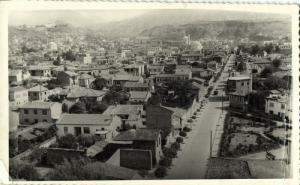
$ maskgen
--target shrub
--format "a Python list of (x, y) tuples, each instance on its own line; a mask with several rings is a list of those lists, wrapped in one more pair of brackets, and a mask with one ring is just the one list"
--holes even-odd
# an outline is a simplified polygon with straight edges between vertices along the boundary
[(176, 142), (172, 144), (171, 147), (172, 148), (176, 150), (179, 150), (180, 148), (180, 144)]
[(177, 137), (176, 140), (177, 143), (183, 143), (183, 138), (181, 137)]
[(167, 167), (171, 166), (172, 162), (172, 158), (166, 157), (164, 158), (163, 158), (159, 161), (159, 165), (166, 167)]
[(188, 119), (188, 121), (186, 122), (192, 123), (194, 121), (192, 119)]
[(76, 138), (79, 144), (84, 147), (89, 147), (95, 143), (95, 140), (94, 135), (90, 134), (82, 134), (80, 135)]
[(188, 127), (184, 127), (183, 130), (185, 132), (190, 132), (191, 130), (192, 129)]
[(165, 157), (174, 158), (177, 156), (177, 150), (173, 148), (164, 148), (163, 152)]
[(190, 118), (195, 119), (196, 119), (196, 116), (193, 116)]
[(154, 172), (156, 177), (161, 178), (165, 177), (167, 175), (167, 171), (166, 167), (160, 166), (154, 171), (156, 172)]
[(192, 115), (196, 116), (198, 114), (196, 112)]
[(40, 180), (40, 177), (38, 173), (34, 167), (31, 164), (25, 163), (21, 161), (16, 161), (12, 160), (10, 161), (9, 172), (10, 176), (14, 179), (23, 179), (32, 181), (39, 180)]
[(182, 131), (180, 131), (179, 135), (183, 137), (186, 137), (187, 136), (186, 132)]

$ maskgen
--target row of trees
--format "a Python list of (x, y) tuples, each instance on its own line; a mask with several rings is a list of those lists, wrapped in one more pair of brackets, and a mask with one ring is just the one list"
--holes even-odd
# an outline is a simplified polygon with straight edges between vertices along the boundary
[(238, 54), (241, 50), (244, 52), (248, 53), (252, 55), (263, 55), (265, 50), (265, 52), (269, 53), (268, 54), (272, 53), (276, 53), (280, 52), (280, 50), (279, 46), (275, 45), (274, 46), (271, 42), (270, 44), (260, 45), (256, 44), (251, 46), (252, 47), (247, 47), (243, 45), (240, 45), (238, 50)]

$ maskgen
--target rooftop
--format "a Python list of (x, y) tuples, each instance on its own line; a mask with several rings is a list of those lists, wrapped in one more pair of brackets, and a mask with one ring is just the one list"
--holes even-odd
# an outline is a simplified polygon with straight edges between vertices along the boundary
[(29, 89), (28, 90), (28, 91), (35, 92), (47, 91), (49, 90), (45, 87), (41, 85), (38, 85), (33, 87)]
[(34, 102), (29, 102), (20, 107), (21, 109), (28, 108), (43, 109), (50, 109), (52, 106), (56, 104), (60, 104), (61, 103), (53, 102), (46, 102), (36, 101), (32, 101)]
[(9, 88), (9, 92), (16, 92), (28, 90), (26, 88), (19, 86), (17, 87), (11, 87)]
[(129, 82), (125, 82), (124, 87), (130, 88), (133, 87), (138, 87), (147, 88), (148, 86), (148, 84), (139, 82), (133, 82), (127, 81)]
[(112, 105), (107, 108), (107, 110), (102, 114), (107, 114), (120, 115), (124, 115), (139, 114), (142, 109), (143, 111), (143, 105), (120, 105), (114, 106)]
[(69, 98), (73, 98), (86, 97), (100, 97), (105, 95), (106, 93), (106, 91), (96, 90), (88, 88), (80, 87), (76, 87), (72, 89), (71, 89), (70, 93), (66, 96)]
[(132, 140), (139, 141), (156, 141), (159, 135), (159, 130), (151, 129), (133, 129), (125, 131), (119, 133), (114, 139), (116, 141), (134, 141)]
[(250, 77), (248, 76), (237, 76), (233, 77), (229, 77), (228, 80), (236, 81), (243, 80), (250, 80)]
[(59, 125), (99, 125), (110, 126), (111, 123), (113, 118), (109, 115), (97, 114), (62, 114), (62, 115), (59, 119), (56, 124)]
[(146, 99), (149, 93), (148, 91), (130, 91), (130, 98), (135, 99)]
[(79, 78), (82, 79), (90, 79), (94, 78), (94, 77), (88, 74), (82, 73), (84, 74), (81, 74)]

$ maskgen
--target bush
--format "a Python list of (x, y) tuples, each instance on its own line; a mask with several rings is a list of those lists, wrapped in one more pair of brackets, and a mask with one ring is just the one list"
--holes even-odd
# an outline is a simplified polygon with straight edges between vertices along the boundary
[(180, 148), (180, 144), (177, 142), (176, 142), (172, 144), (171, 147), (172, 148), (176, 150), (179, 150)]
[(184, 132), (190, 132), (191, 130), (191, 128), (185, 127), (183, 129)]
[(14, 179), (23, 179), (32, 181), (41, 180), (37, 171), (31, 164), (28, 164), (21, 161), (15, 161), (11, 160), (10, 162), (9, 171), (9, 175)]
[(77, 139), (78, 143), (82, 146), (85, 147), (89, 147), (95, 143), (95, 139), (94, 135), (90, 134), (82, 134), (78, 136)]
[(183, 138), (181, 137), (177, 137), (176, 140), (177, 143), (183, 143)]
[(179, 135), (183, 137), (186, 137), (187, 136), (186, 132), (182, 131), (180, 131)]
[(173, 148), (164, 148), (163, 151), (165, 157), (174, 158), (177, 156), (177, 150)]
[(154, 171), (156, 172), (154, 172), (156, 177), (161, 178), (165, 177), (167, 175), (167, 171), (166, 167), (160, 166)]
[(171, 166), (172, 162), (172, 158), (166, 157), (164, 158), (163, 158), (159, 161), (159, 165), (166, 167), (167, 167)]
[(194, 121), (192, 119), (188, 119), (188, 121), (186, 122), (192, 123)]
[(195, 119), (196, 119), (196, 116), (193, 116), (190, 118)]
[(58, 139), (58, 147), (62, 148), (71, 149), (75, 149), (77, 148), (77, 144), (75, 136), (71, 135), (73, 134), (68, 134), (64, 136), (62, 136), (62, 137)]

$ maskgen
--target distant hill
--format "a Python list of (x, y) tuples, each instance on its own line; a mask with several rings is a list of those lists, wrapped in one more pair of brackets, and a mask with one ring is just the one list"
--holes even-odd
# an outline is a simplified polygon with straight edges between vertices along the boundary
[(289, 17), (286, 15), (257, 13), (243, 12), (229, 11), (207, 10), (154, 10), (146, 13), (140, 16), (117, 22), (106, 23), (97, 25), (95, 28), (106, 35), (114, 37), (134, 37), (138, 35), (151, 36), (159, 36), (163, 38), (168, 37), (175, 37), (185, 32), (191, 33), (192, 37), (200, 37), (204, 36), (221, 37), (228, 35), (229, 31), (232, 35), (231, 31), (235, 31), (238, 34), (248, 34), (241, 32), (245, 31), (258, 32), (259, 28), (278, 32), (273, 27), (277, 29), (281, 26), (282, 32), (291, 27), (287, 27)]
[(175, 26), (166, 25), (153, 27), (153, 28), (143, 30), (139, 35), (142, 36), (147, 36), (159, 39), (171, 39), (175, 40), (179, 37), (182, 38), (183, 34), (190, 35), (192, 40), (197, 40), (203, 38), (225, 38), (232, 39), (237, 38), (248, 37), (252, 40), (256, 40), (277, 38), (281, 35), (291, 36), (291, 23), (286, 21), (266, 21), (262, 22), (244, 21), (220, 21), (202, 22), (198, 21), (193, 23), (183, 25)]

